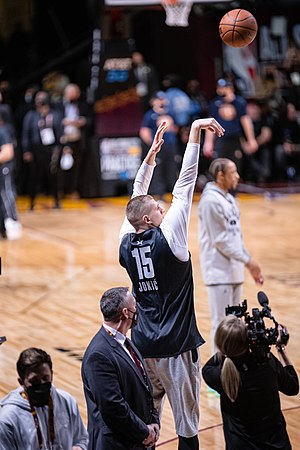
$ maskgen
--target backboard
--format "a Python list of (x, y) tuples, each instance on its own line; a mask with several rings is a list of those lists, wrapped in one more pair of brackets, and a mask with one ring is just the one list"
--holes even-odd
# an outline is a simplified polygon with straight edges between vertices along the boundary
[[(165, 21), (168, 26), (183, 27), (187, 27), (189, 24), (188, 20), (189, 14), (194, 3), (212, 3), (216, 0), (105, 0), (105, 4), (109, 6), (134, 6), (138, 7), (139, 6), (162, 5), (165, 10), (166, 14), (166, 21)], [(223, 0), (224, 3), (231, 1), (232, 0)]]
[[(159, 5), (163, 2), (159, 0), (104, 0), (105, 5), (112, 6), (140, 6), (155, 5)], [(217, 1), (215, 0), (193, 0), (193, 3), (214, 3)], [(218, 3), (226, 3), (231, 1), (233, 0), (222, 0)], [(186, 2), (186, 0), (181, 0), (181, 2)]]

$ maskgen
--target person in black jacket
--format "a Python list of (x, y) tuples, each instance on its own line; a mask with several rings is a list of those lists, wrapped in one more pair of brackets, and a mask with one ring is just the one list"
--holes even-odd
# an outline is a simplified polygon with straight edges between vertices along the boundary
[(44, 189), (53, 196), (55, 208), (60, 208), (58, 179), (59, 173), (59, 162), (61, 150), (60, 138), (62, 133), (61, 124), (62, 117), (60, 113), (51, 106), (49, 96), (47, 92), (41, 90), (36, 93), (34, 102), (35, 108), (27, 112), (23, 120), (22, 141), (23, 158), (24, 162), (29, 164), (29, 180), (30, 210), (34, 210), (36, 197), (38, 193)]
[[(63, 170), (63, 190), (65, 194), (70, 194), (74, 198), (78, 198), (82, 187), (83, 174), (86, 161), (88, 154), (89, 139), (91, 135), (93, 122), (93, 114), (90, 106), (81, 97), (81, 91), (79, 85), (70, 83), (65, 87), (62, 102), (56, 106), (63, 116), (62, 123), (63, 133), (61, 137), (61, 143), (63, 144), (61, 162), (61, 166)], [(67, 159), (68, 163), (64, 163)]]
[(254, 353), (249, 350), (247, 327), (244, 321), (233, 315), (228, 315), (218, 326), (215, 336), (215, 342), (220, 351), (213, 356), (204, 366), (202, 370), (203, 377), (206, 383), (220, 394), (221, 408), (225, 441), (227, 450), (253, 450), (276, 449), (288, 450), (292, 448), (287, 433), (285, 420), (281, 411), (279, 391), (289, 396), (297, 395), (299, 388), (298, 377), (286, 353), (285, 348), (281, 343), (281, 326), (279, 326), (279, 337), (276, 344), (279, 360), (270, 352), (263, 362), (258, 362)]
[(100, 306), (104, 319), (103, 325), (88, 346), (83, 359), (82, 370), (82, 376), (88, 413), (89, 450), (137, 450), (153, 447), (159, 436), (159, 420), (157, 412), (153, 405), (152, 388), (143, 364), (142, 357), (137, 349), (126, 336), (129, 329), (135, 325), (137, 319), (136, 302), (133, 296), (126, 287), (117, 287), (108, 290), (104, 293), (100, 301)]

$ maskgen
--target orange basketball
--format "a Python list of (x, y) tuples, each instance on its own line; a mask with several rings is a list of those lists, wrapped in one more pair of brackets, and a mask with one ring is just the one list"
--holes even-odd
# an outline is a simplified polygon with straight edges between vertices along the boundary
[(248, 45), (255, 39), (257, 32), (257, 23), (255, 17), (251, 13), (246, 10), (242, 9), (235, 9), (226, 13), (222, 18), (219, 24), (219, 32), (220, 36), (224, 43), (230, 46), (235, 47), (243, 47)]

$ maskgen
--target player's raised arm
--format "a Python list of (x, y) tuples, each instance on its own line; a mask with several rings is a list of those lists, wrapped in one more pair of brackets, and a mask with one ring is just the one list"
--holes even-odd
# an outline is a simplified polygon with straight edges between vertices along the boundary
[(200, 142), (201, 133), (201, 129), (207, 129), (207, 130), (217, 134), (218, 138), (224, 135), (225, 129), (213, 118), (204, 118), (206, 119), (201, 119), (195, 120), (192, 124), (189, 136), (189, 138), (188, 142), (191, 143), (195, 143), (199, 144)]
[(167, 123), (164, 121), (158, 127), (156, 132), (151, 146), (144, 160), (147, 164), (151, 165), (155, 165), (155, 161), (157, 154), (161, 149), (162, 144), (164, 143), (163, 136), (164, 133), (168, 127)]

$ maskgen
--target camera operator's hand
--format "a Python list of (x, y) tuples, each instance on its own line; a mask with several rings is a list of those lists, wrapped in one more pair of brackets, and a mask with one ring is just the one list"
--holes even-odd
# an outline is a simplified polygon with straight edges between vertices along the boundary
[(278, 336), (276, 342), (276, 346), (285, 346), (288, 344), (289, 338), (289, 334), (287, 329), (286, 326), (282, 325), (283, 324), (278, 324)]
[(289, 334), (287, 329), (284, 325), (280, 324), (278, 324), (278, 337), (276, 343), (276, 348), (278, 352), (279, 359), (283, 366), (289, 365), (293, 365), (292, 364), (286, 353), (285, 347), (288, 343), (289, 338)]
[(250, 258), (250, 259), (246, 265), (246, 266), (250, 272), (253, 278), (256, 283), (262, 285), (264, 282), (264, 278), (262, 274), (261, 269), (259, 265), (254, 259)]

